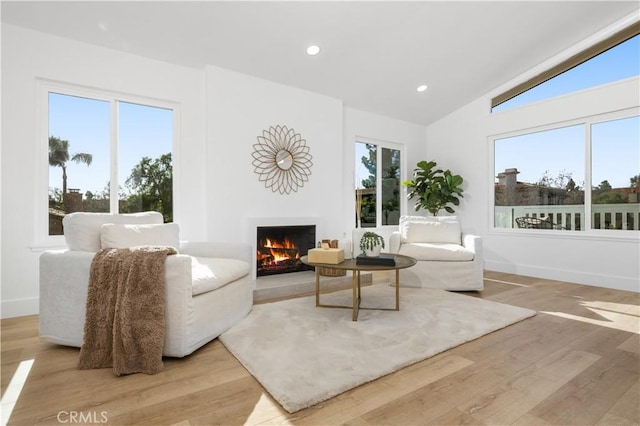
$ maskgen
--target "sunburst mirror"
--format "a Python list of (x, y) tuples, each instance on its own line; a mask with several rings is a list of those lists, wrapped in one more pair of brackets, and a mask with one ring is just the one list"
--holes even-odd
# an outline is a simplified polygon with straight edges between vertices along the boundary
[(271, 126), (268, 130), (263, 130), (262, 135), (257, 137), (258, 143), (253, 145), (254, 150), (252, 154), (254, 170), (259, 176), (259, 180), (265, 182), (265, 187), (281, 194), (288, 194), (296, 191), (303, 186), (311, 174), (312, 156), (305, 140), (293, 129), (289, 129), (285, 126), (276, 125), (275, 127)]

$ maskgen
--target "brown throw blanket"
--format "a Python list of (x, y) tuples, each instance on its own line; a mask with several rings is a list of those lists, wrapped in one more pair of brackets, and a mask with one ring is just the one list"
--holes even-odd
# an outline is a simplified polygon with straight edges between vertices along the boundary
[(83, 344), (80, 352), (79, 369), (103, 368), (113, 366), (114, 373), (119, 376), (139, 372), (149, 374), (156, 374), (163, 369), (162, 356), (165, 330), (164, 313), (165, 306), (164, 267), (167, 255), (176, 254), (176, 250), (171, 247), (153, 246), (141, 246), (123, 249), (102, 249), (94, 257), (91, 266), (87, 299)]

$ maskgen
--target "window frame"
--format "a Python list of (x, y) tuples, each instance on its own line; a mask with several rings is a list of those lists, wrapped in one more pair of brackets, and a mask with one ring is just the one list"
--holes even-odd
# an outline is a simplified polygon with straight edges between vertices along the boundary
[(49, 235), (48, 210), (49, 165), (48, 160), (49, 114), (49, 94), (54, 93), (108, 102), (110, 106), (110, 192), (110, 213), (118, 213), (118, 103), (123, 102), (171, 110), (173, 125), (172, 157), (173, 177), (172, 195), (173, 201), (173, 218), (177, 222), (176, 208), (179, 204), (179, 195), (177, 189), (179, 181), (180, 160), (179, 155), (180, 137), (180, 106), (178, 102), (145, 96), (125, 93), (40, 78), (36, 80), (36, 94), (37, 98), (36, 107), (37, 143), (35, 191), (36, 196), (35, 209), (34, 251), (40, 251), (49, 248), (66, 246), (63, 235)]
[[(491, 98), (490, 105), (490, 113), (495, 114), (494, 108), (526, 92), (531, 89), (548, 81), (571, 69), (576, 67), (613, 48), (640, 34), (640, 20), (618, 31), (608, 37), (573, 55), (557, 64), (510, 88)], [(534, 102), (539, 102), (547, 99), (542, 99)], [(524, 106), (529, 104), (519, 105)]]
[[(489, 146), (489, 170), (490, 174), (489, 195), (489, 232), (496, 234), (504, 233), (511, 234), (527, 234), (539, 236), (552, 235), (573, 238), (595, 238), (599, 239), (603, 237), (616, 240), (623, 239), (637, 239), (640, 234), (639, 230), (626, 230), (592, 229), (592, 163), (591, 140), (591, 129), (593, 125), (622, 119), (640, 116), (640, 107), (632, 107), (615, 111), (599, 113), (588, 116), (556, 122), (548, 124), (489, 135), (487, 139)], [(585, 128), (584, 137), (584, 180), (585, 193), (584, 198), (584, 214), (582, 229), (578, 231), (508, 228), (496, 227), (495, 221), (495, 140), (520, 136), (543, 131), (558, 129), (581, 124)]]
[[(400, 183), (399, 206), (400, 216), (405, 215), (406, 209), (406, 200), (404, 188), (401, 181), (406, 180), (406, 150), (404, 144), (366, 137), (356, 136), (353, 142), (354, 152), (355, 154), (355, 143), (372, 144), (380, 148), (376, 150), (376, 165), (380, 164), (382, 160), (382, 148), (400, 151), (400, 166), (399, 177)], [(382, 203), (377, 202), (382, 196), (382, 173), (376, 173), (376, 226), (371, 228), (397, 228), (398, 225), (382, 225)], [(355, 168), (355, 163), (358, 159), (354, 156), (353, 166), (354, 165), (353, 187), (354, 194), (358, 187), (357, 176)], [(359, 226), (356, 221), (353, 228), (360, 229), (367, 229)], [(355, 207), (357, 210), (357, 203)]]

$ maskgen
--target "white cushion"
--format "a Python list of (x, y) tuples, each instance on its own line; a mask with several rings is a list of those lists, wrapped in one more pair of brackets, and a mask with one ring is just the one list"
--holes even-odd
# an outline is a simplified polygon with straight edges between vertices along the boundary
[(461, 244), (461, 227), (459, 222), (455, 216), (433, 217), (411, 216), (401, 216), (399, 223), (399, 227), (402, 243), (417, 243), (421, 242)]
[(473, 250), (466, 248), (462, 245), (446, 243), (403, 243), (399, 251), (400, 254), (412, 257), (419, 261), (473, 261), (475, 256)]
[(215, 290), (248, 274), (250, 270), (250, 266), (247, 262), (236, 259), (192, 257), (192, 295), (194, 296)]
[(102, 225), (101, 234), (101, 248), (125, 248), (145, 245), (162, 246), (169, 246), (179, 250), (179, 228), (176, 223), (158, 224), (116, 224), (111, 223)]
[(65, 240), (67, 245), (70, 250), (74, 250), (96, 252), (100, 250), (101, 246), (101, 225), (108, 223), (151, 224), (163, 224), (163, 215), (158, 212), (145, 212), (129, 214), (94, 213), (82, 212), (77, 212), (66, 215), (63, 219), (63, 224)]

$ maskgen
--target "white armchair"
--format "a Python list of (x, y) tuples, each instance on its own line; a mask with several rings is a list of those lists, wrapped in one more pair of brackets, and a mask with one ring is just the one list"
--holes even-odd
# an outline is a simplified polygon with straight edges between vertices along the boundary
[[(175, 236), (176, 244), (168, 244), (178, 249), (178, 254), (167, 257), (165, 264), (165, 339), (163, 355), (175, 357), (186, 356), (226, 331), (246, 316), (252, 309), (253, 301), (250, 268), (252, 260), (250, 245), (241, 244), (198, 242), (178, 242), (176, 226), (162, 232)], [(163, 224), (162, 215), (154, 211), (136, 214), (75, 213), (66, 216), (63, 222), (68, 249), (45, 251), (40, 257), (40, 336), (45, 341), (68, 346), (81, 347), (83, 340), (88, 282), (91, 263), (96, 252), (100, 250), (102, 225), (107, 223), (126, 224)], [(111, 238), (121, 238), (116, 234), (112, 233)], [(154, 240), (148, 244), (159, 244)]]
[(411, 256), (417, 260), (417, 265), (400, 271), (400, 285), (408, 287), (420, 287), (459, 291), (483, 290), (483, 266), (482, 239), (478, 236), (462, 233), (458, 219), (452, 216), (438, 217), (404, 216), (400, 218), (399, 230), (392, 233), (389, 243), (389, 252)]

